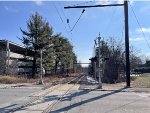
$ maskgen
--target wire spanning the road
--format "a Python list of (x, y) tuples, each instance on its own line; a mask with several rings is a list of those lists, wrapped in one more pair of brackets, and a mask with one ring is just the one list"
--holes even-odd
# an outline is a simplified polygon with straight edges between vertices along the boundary
[(85, 11), (85, 9), (83, 9), (81, 14), (76, 22), (71, 30), (72, 32), (73, 30), (81, 18), (83, 14)]
[[(60, 7), (62, 8), (61, 9), (62, 13), (66, 20), (68, 20), (68, 19), (65, 13), (63, 8), (62, 7), (63, 6), (60, 4), (58, 5), (61, 5)], [(73, 35), (72, 32), (68, 32), (71, 34), (71, 39), (70, 37), (72, 45), (75, 47), (73, 44), (73, 40), (72, 39)], [(69, 30), (70, 31), (71, 31), (71, 27), (68, 21), (67, 23)]]
[[(68, 20), (68, 19), (63, 9), (62, 10), (62, 5), (61, 8), (62, 13), (66, 20)], [(70, 30), (71, 32), (71, 27), (68, 21), (67, 23), (68, 27)], [(60, 3), (60, 5), (61, 5), (61, 4)]]
[[(54, 6), (61, 21), (68, 35), (70, 34), (68, 33), (71, 33), (71, 36), (72, 37), (73, 37), (72, 34), (73, 36), (72, 32), (71, 32), (70, 32), (68, 31), (64, 21), (63, 18), (62, 18), (60, 13), (58, 9), (54, 3)], [(62, 13), (66, 19), (67, 19), (67, 18), (64, 12), (63, 11), (62, 9)], [(73, 42), (72, 38), (71, 38), (70, 37), (72, 45), (75, 47), (73, 43)], [(71, 27), (70, 26), (68, 22), (68, 25), (70, 30), (71, 31)]]
[(129, 0), (130, 7), (133, 13), (139, 27), (141, 31), (146, 42), (150, 50), (150, 45), (147, 39), (146, 38), (145, 34), (142, 28), (140, 23), (139, 22), (134, 10), (130, 3), (130, 2)]
[(67, 29), (63, 20), (55, 4), (54, 5), (54, 6), (58, 15), (60, 19), (63, 24), (66, 31), (68, 33)]
[(72, 6), (76, 6), (89, 3), (91, 2), (95, 2), (95, 0), (91, 1), (82, 2), (74, 5)]
[(116, 13), (116, 8), (115, 8), (112, 13), (109, 21), (106, 27), (105, 26), (105, 30), (104, 30), (106, 34), (107, 34), (111, 26), (109, 25), (111, 24), (114, 17)]

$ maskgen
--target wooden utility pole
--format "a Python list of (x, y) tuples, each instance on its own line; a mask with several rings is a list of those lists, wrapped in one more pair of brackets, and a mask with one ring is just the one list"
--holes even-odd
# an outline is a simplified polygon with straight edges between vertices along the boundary
[(130, 87), (130, 64), (129, 51), (129, 33), (128, 20), (128, 2), (126, 1), (124, 1), (124, 8), (125, 22), (125, 44), (126, 58), (126, 81), (127, 87)]
[(126, 83), (127, 87), (130, 87), (130, 66), (129, 51), (129, 35), (128, 20), (128, 4), (127, 0), (125, 0), (124, 3), (125, 4), (116, 4), (104, 5), (100, 5), (86, 6), (72, 6), (64, 7), (65, 9), (74, 8), (89, 8), (98, 7), (102, 7), (117, 6), (124, 6), (124, 10), (125, 20), (125, 45), (126, 59)]

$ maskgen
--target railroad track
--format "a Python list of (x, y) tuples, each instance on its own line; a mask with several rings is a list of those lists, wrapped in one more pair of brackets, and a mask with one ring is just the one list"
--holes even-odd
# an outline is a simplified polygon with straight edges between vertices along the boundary
[[(86, 75), (82, 76), (84, 75), (81, 76), (70, 82), (70, 83), (73, 82), (75, 83), (71, 84), (73, 85), (69, 87), (67, 91), (66, 91), (61, 95), (57, 101), (55, 101), (46, 108), (42, 113), (50, 113), (56, 105), (62, 101), (63, 99), (75, 85), (79, 83), (79, 81)], [(67, 112), (66, 111), (66, 113), (67, 113)]]
[(52, 108), (60, 102), (63, 98), (72, 88), (75, 84), (77, 84), (84, 75), (81, 75), (77, 77), (70, 80), (71, 81), (65, 80), (67, 81), (63, 80), (64, 81), (60, 82), (53, 84), (50, 86), (46, 88), (45, 87), (45, 92), (42, 93), (37, 95), (33, 95), (31, 99), (23, 104), (18, 106), (14, 108), (9, 110), (10, 111), (4, 112), (2, 113), (13, 113), (13, 112), (21, 110), (21, 109), (29, 106), (34, 102), (40, 99), (50, 93), (54, 91), (63, 86), (62, 84), (72, 84), (71, 88), (70, 86), (69, 88), (66, 92), (59, 97), (57, 101), (48, 106), (43, 112), (43, 113), (47, 113), (52, 110)]

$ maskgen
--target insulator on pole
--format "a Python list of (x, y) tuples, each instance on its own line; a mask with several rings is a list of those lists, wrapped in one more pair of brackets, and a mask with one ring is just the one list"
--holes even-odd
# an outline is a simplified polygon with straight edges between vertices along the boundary
[(85, 11), (85, 9), (83, 9), (82, 12), (83, 14)]
[(69, 19), (67, 19), (67, 23), (69, 23)]

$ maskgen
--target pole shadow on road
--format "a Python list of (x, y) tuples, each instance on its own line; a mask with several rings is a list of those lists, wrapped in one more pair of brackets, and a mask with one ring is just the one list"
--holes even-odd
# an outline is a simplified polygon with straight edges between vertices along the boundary
[[(96, 100), (109, 96), (120, 92), (124, 90), (125, 89), (127, 89), (127, 87), (123, 87), (123, 88), (110, 92), (99, 96), (88, 99), (80, 102), (76, 103), (73, 104), (59, 109), (51, 111), (50, 113), (57, 113), (67, 111), (71, 109), (82, 105)], [(80, 92), (75, 92), (75, 93), (70, 95), (70, 96), (64, 98), (68, 99), (67, 98), (71, 100), (71, 99), (76, 97), (79, 96), (89, 93), (91, 90), (87, 91), (89, 90), (83, 90)], [(65, 99), (62, 100), (65, 101)]]
[(0, 108), (0, 113), (10, 113), (10, 110), (11, 112), (14, 108), (19, 107), (21, 107), (17, 104), (13, 104), (2, 108)]
[[(37, 100), (35, 99), (34, 98), (33, 96), (31, 100), (30, 99), (29, 101), (30, 104), (26, 105), (27, 102), (28, 104), (28, 101), (24, 103), (20, 104), (14, 104), (10, 105), (0, 108), (0, 113), (9, 113), (13, 111), (13, 112), (19, 110), (25, 110), (26, 108), (26, 107), (35, 105), (43, 103), (52, 101), (57, 99), (58, 97), (58, 95), (54, 95), (50, 96), (46, 96), (40, 101), (34, 102), (34, 100)], [(32, 100), (33, 99), (33, 102)], [(30, 102), (31, 101), (31, 103)]]

